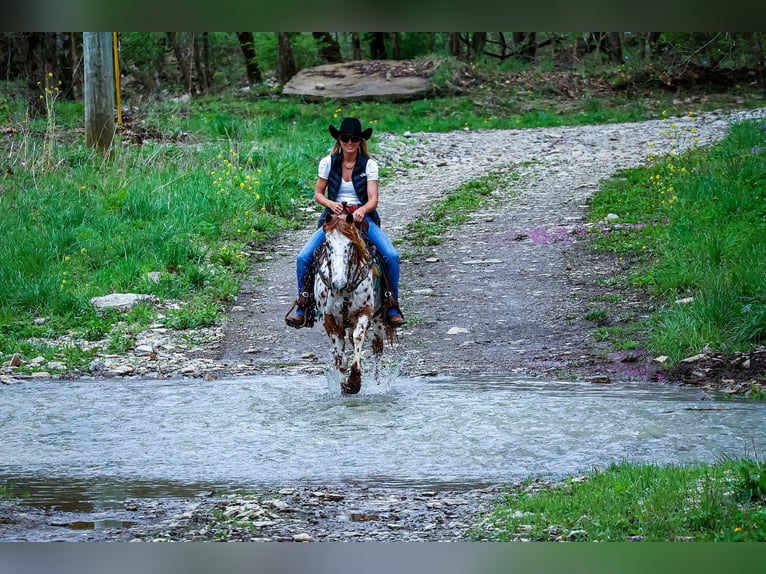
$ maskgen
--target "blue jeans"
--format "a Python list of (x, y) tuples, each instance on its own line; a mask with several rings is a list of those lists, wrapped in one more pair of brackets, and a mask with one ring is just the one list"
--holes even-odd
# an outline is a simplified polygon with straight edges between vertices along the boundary
[[(370, 218), (366, 217), (369, 227), (367, 234), (368, 238), (375, 246), (388, 274), (392, 287), (392, 295), (398, 302), (398, 292), (400, 272), (399, 255), (392, 243), (386, 235)], [(303, 278), (313, 262), (313, 251), (322, 245), (325, 235), (322, 227), (319, 227), (306, 243), (297, 256), (297, 282), (299, 295), (303, 290)]]

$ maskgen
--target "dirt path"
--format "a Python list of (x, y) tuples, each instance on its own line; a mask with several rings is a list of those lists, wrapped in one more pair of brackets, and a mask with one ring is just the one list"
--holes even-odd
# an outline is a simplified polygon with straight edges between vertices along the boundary
[[(588, 199), (599, 187), (600, 181), (621, 169), (643, 164), (649, 154), (662, 154), (721, 139), (734, 118), (764, 116), (762, 111), (734, 113), (709, 113), (695, 118), (613, 125), (518, 130), (466, 131), (443, 134), (415, 133), (405, 138), (378, 133), (380, 163), (393, 167), (397, 175), (382, 182), (380, 210), (384, 226), (402, 254), (401, 304), (410, 323), (399, 331), (395, 354), (404, 375), (456, 374), (462, 372), (497, 372), (572, 378), (607, 375), (613, 378), (646, 378), (652, 373), (652, 358), (639, 353), (615, 353), (589, 335), (599, 324), (582, 318), (592, 308), (608, 308), (610, 322), (629, 323), (647, 311), (639, 295), (620, 292), (618, 297), (603, 297), (611, 292), (602, 281), (623, 273), (626, 262), (608, 254), (597, 254), (574, 239), (583, 230)], [(321, 327), (297, 331), (286, 327), (282, 319), (294, 297), (294, 256), (313, 229), (311, 223), (304, 231), (285, 237), (255, 269), (226, 322), (218, 348), (209, 351), (223, 366), (223, 372), (324, 372), (329, 361), (330, 347)], [(404, 238), (407, 224), (426, 213), (430, 205), (463, 182), (493, 173), (512, 174), (496, 191), (491, 209), (473, 215), (469, 224), (449, 230), (430, 258), (406, 256), (414, 251)]]

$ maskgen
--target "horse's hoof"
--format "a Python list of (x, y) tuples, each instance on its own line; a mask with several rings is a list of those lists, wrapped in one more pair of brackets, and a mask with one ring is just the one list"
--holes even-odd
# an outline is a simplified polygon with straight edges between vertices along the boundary
[(361, 381), (355, 382), (349, 381), (341, 385), (341, 390), (342, 394), (358, 394), (361, 389)]

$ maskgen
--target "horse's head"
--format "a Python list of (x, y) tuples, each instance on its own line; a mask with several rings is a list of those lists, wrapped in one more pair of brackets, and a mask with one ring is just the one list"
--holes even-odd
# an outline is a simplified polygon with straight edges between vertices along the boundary
[(339, 216), (328, 214), (325, 219), (323, 227), (325, 234), (325, 248), (330, 281), (330, 288), (336, 292), (345, 290), (354, 279), (356, 273), (369, 257), (367, 249), (359, 233), (352, 215), (350, 213)]

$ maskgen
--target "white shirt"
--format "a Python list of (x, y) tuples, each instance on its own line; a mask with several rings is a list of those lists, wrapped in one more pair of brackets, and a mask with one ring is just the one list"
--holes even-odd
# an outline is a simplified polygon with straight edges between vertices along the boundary
[[(340, 202), (346, 201), (349, 205), (358, 205), (361, 203), (357, 195), (352, 182), (342, 179), (337, 199)], [(375, 160), (370, 158), (367, 162), (366, 166), (365, 175), (368, 181), (375, 181), (379, 180), (379, 168), (378, 164)], [(331, 156), (327, 155), (320, 160), (318, 170), (318, 177), (325, 179), (329, 179), (329, 175), (331, 166)]]

